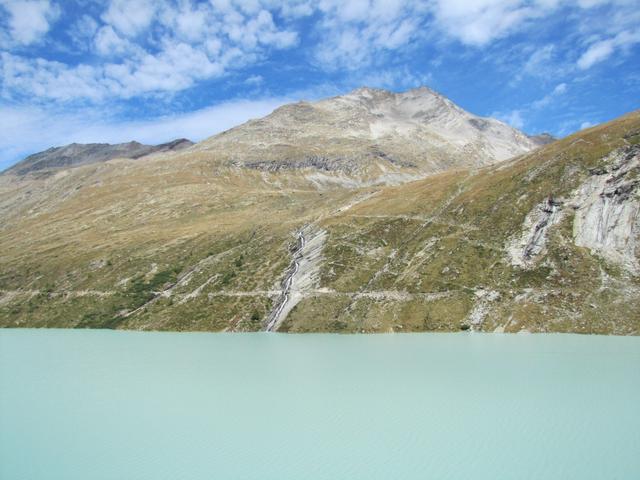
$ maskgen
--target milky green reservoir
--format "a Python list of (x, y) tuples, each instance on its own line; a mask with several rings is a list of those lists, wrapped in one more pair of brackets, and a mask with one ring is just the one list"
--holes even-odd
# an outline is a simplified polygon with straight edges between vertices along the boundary
[(136, 333), (106, 331), (0, 330), (0, 478), (4, 480), (261, 479), (368, 479), (640, 479), (640, 338), (562, 335), (435, 334), (355, 336), (325, 335)]

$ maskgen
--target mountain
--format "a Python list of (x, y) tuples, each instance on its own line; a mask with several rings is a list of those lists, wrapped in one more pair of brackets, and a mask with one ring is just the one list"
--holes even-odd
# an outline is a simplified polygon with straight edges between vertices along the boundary
[(536, 145), (541, 146), (546, 145), (553, 142), (557, 140), (557, 138), (546, 132), (544, 132), (536, 135), (532, 135), (528, 136), (530, 140), (532, 140)]
[(23, 175), (37, 171), (67, 168), (99, 162), (104, 162), (116, 158), (124, 158), (137, 159), (157, 152), (178, 151), (193, 146), (192, 141), (182, 138), (170, 142), (154, 146), (141, 144), (135, 141), (118, 144), (80, 144), (74, 143), (61, 147), (55, 147), (29, 156), (8, 169), (4, 173)]
[(0, 326), (250, 331), (254, 330), (366, 332), (442, 330), (523, 331), (640, 334), (640, 111), (534, 149), (530, 138), (496, 121), (486, 119), (486, 128), (477, 127), (476, 118), (427, 89), (397, 94), (367, 89), (311, 104), (293, 104), (180, 151), (159, 153), (135, 160), (122, 158), (53, 171), (49, 176), (0, 174)]
[(195, 147), (197, 151), (215, 154), (218, 158), (239, 166), (270, 171), (287, 170), (314, 167), (323, 171), (343, 173), (371, 178), (388, 179), (389, 173), (401, 168), (419, 175), (441, 171), (454, 167), (485, 166), (530, 151), (539, 145), (522, 133), (496, 120), (472, 115), (432, 90), (423, 87), (402, 93), (394, 93), (380, 89), (360, 88), (346, 95), (311, 103), (301, 102), (280, 107), (267, 117), (252, 121), (201, 142)]

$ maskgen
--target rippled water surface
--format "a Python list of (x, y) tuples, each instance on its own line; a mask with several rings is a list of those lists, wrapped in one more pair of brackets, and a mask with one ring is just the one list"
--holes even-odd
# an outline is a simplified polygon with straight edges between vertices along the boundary
[(640, 479), (640, 338), (557, 335), (426, 334), (369, 336), (249, 334), (192, 334), (41, 330), (0, 330), (0, 479), (79, 479), (298, 479)]

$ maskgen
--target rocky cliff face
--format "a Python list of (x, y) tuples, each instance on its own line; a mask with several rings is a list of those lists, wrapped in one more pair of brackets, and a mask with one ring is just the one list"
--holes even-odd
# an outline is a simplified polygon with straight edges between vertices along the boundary
[(507, 250), (513, 265), (526, 268), (532, 267), (536, 261), (545, 251), (549, 235), (555, 225), (561, 221), (564, 213), (564, 201), (550, 196), (534, 207), (534, 208), (525, 218), (522, 229), (522, 233), (509, 243)]
[(640, 204), (640, 145), (635, 144), (615, 150), (605, 160), (602, 166), (592, 171), (590, 177), (573, 195), (576, 212), (573, 231), (576, 245), (585, 247), (637, 275), (640, 271)]
[(522, 227), (522, 234), (511, 241), (507, 247), (512, 264), (522, 267), (531, 268), (544, 251), (550, 234), (569, 214), (573, 215), (572, 227), (574, 245), (588, 248), (592, 253), (597, 255), (635, 275), (640, 273), (638, 259), (640, 255), (640, 146), (636, 144), (618, 148), (603, 158), (599, 166), (590, 170), (588, 176), (578, 187), (563, 198), (554, 198), (550, 196), (534, 208), (526, 217)]
[(178, 139), (170, 142), (158, 145), (145, 145), (134, 141), (120, 144), (79, 144), (75, 143), (61, 147), (54, 147), (42, 152), (31, 155), (5, 171), (6, 174), (25, 175), (29, 173), (41, 171), (48, 171), (106, 161), (117, 158), (137, 159), (157, 152), (178, 151), (190, 147), (194, 143), (186, 139)]

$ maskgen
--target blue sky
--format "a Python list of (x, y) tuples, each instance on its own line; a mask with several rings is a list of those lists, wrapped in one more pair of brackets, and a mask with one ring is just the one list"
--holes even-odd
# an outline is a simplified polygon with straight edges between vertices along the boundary
[(196, 141), (251, 118), (263, 116), (282, 103), (338, 95), (363, 85), (401, 91), (422, 85), (432, 87), (472, 113), (499, 118), (528, 133), (549, 132), (561, 136), (640, 108), (640, 0), (425, 0), (421, 1), (369, 0), (295, 0), (278, 2), (271, 0), (63, 0), (0, 1), (0, 169), (35, 151), (72, 142), (119, 142), (133, 139), (147, 143), (158, 143), (184, 136)]

